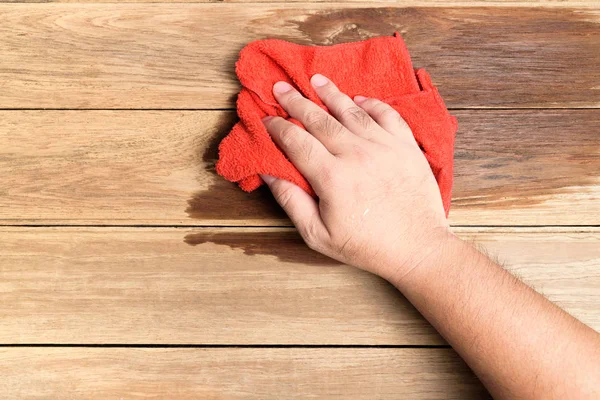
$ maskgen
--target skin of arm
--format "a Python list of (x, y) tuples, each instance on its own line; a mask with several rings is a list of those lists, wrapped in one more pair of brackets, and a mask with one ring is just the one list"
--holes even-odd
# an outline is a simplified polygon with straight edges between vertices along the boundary
[(307, 99), (285, 82), (277, 82), (273, 89), (275, 97), (289, 115), (303, 123), (305, 130), (279, 117), (266, 117), (263, 122), (273, 139), (310, 183), (318, 196), (317, 201), (293, 183), (263, 175), (275, 198), (288, 215), (309, 247), (330, 257), (376, 274), (388, 280), (404, 294), (454, 348), (473, 370), (496, 399), (600, 399), (600, 335), (559, 308), (523, 283), (469, 244), (459, 239), (450, 232), (435, 179), (407, 124), (393, 108), (377, 99), (360, 97), (349, 98), (324, 76), (317, 74), (310, 81), (331, 115)]

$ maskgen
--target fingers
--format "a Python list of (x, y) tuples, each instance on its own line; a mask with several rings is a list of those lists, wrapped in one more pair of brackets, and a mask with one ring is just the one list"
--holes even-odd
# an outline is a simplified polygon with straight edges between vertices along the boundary
[(317, 202), (307, 193), (304, 190), (290, 182), (267, 175), (261, 175), (261, 178), (266, 182), (278, 203), (284, 210), (290, 218), (307, 244), (312, 248), (316, 250), (329, 239), (329, 233), (321, 218)]
[(335, 157), (326, 149), (322, 143), (310, 134), (296, 125), (280, 117), (267, 117), (262, 121), (268, 132), (276, 143), (283, 151), (294, 165), (310, 183), (318, 194), (322, 192), (322, 186), (320, 182), (319, 177), (323, 170), (331, 163), (335, 161)]
[(277, 82), (273, 88), (274, 95), (280, 105), (294, 118), (302, 123), (310, 133), (316, 137), (325, 147), (330, 152), (335, 155), (341, 153), (343, 149), (356, 140), (356, 137), (350, 132), (338, 121), (311, 101), (305, 98), (296, 90), (292, 86), (285, 82)]
[(338, 89), (333, 82), (332, 82), (323, 75), (317, 74), (311, 78), (311, 83), (320, 98), (335, 118), (341, 122), (346, 128), (356, 135), (368, 139), (376, 138), (384, 132), (369, 115), (366, 111), (361, 108), (349, 97)]
[(408, 125), (396, 110), (389, 105), (375, 98), (368, 98), (361, 96), (356, 96), (354, 99), (357, 105), (370, 115), (375, 122), (388, 132), (394, 136), (415, 140)]

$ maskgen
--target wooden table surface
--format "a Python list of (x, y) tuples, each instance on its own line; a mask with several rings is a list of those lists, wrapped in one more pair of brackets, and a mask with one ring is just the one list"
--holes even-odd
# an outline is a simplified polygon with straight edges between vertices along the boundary
[(216, 147), (235, 121), (234, 100), (239, 87), (233, 70), (238, 51), (250, 40), (274, 37), (304, 44), (325, 45), (402, 32), (417, 67), (427, 68), (459, 123), (455, 153), (456, 170), (451, 222), (458, 235), (481, 244), (533, 287), (598, 331), (600, 324), (600, 7), (596, 1), (510, 1), (268, 2), (135, 1), (114, 3), (79, 0), (58, 2), (0, 1), (0, 392), (3, 398), (304, 398), (486, 399), (486, 391), (452, 349), (397, 291), (380, 279), (308, 250), (265, 189), (249, 195), (214, 174)]

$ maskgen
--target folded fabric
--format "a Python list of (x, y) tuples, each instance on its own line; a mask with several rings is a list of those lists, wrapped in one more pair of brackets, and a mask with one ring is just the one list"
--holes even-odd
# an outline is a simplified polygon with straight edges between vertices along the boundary
[(450, 205), (453, 176), (453, 161), (454, 139), (457, 128), (456, 119), (448, 113), (443, 101), (424, 69), (413, 70), (408, 50), (399, 34), (393, 36), (373, 38), (365, 41), (327, 46), (304, 46), (273, 39), (252, 42), (243, 49), (236, 64), (236, 73), (242, 85), (237, 101), (237, 110), (240, 120), (219, 145), (219, 159), (216, 165), (217, 172), (227, 180), (238, 183), (243, 190), (251, 191), (259, 187), (263, 182), (259, 174), (271, 175), (294, 183), (313, 195), (313, 191), (309, 184), (271, 139), (261, 121), (266, 116), (281, 116), (296, 123), (277, 102), (272, 93), (272, 86), (278, 81), (285, 81), (291, 84), (307, 98), (327, 110), (310, 84), (310, 78), (317, 73), (323, 74), (332, 80), (341, 91), (352, 97), (358, 95), (377, 98), (389, 104), (396, 109), (408, 124), (429, 163), (438, 184), (447, 216)]

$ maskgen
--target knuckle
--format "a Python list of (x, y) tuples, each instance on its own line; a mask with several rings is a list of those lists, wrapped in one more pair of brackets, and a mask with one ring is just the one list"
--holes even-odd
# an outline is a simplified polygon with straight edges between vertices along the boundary
[(307, 135), (306, 136), (302, 141), (301, 145), (301, 149), (302, 155), (306, 162), (308, 163), (312, 160), (315, 147), (314, 144), (314, 140), (311, 136)]
[(326, 96), (324, 100), (325, 100), (327, 104), (336, 105), (334, 104), (342, 103), (343, 101), (346, 97), (343, 93), (337, 90), (329, 92)]
[(296, 129), (298, 128), (292, 124), (286, 124), (281, 130), (279, 135), (282, 146), (288, 148), (293, 146), (296, 140), (297, 134)]
[(334, 118), (328, 117), (324, 122), (322, 127), (324, 134), (325, 132), (329, 138), (334, 139), (338, 138), (342, 135), (344, 128), (342, 125), (337, 122)]
[(292, 92), (286, 95), (285, 94), (284, 101), (286, 102), (286, 106), (289, 108), (296, 108), (301, 105), (304, 99), (302, 95), (296, 91), (290, 91)]
[(381, 104), (385, 104), (379, 100), (375, 98), (368, 98), (360, 105), (364, 108), (371, 109), (373, 109)]
[(310, 248), (314, 250), (318, 250), (321, 246), (321, 242), (320, 238), (321, 236), (318, 227), (314, 221), (310, 221), (298, 228), (300, 234), (305, 242)]
[(323, 126), (327, 117), (324, 111), (320, 110), (316, 111), (309, 111), (304, 115), (303, 120), (304, 125), (313, 128), (317, 128)]
[(350, 107), (341, 112), (340, 119), (345, 122), (350, 123), (357, 125), (362, 128), (370, 128), (372, 121), (370, 117), (362, 108), (356, 107)]
[(390, 106), (382, 102), (382, 105), (378, 112), (379, 120), (393, 122), (397, 124), (403, 128), (409, 128), (406, 122), (396, 110)]
[(283, 209), (286, 209), (293, 195), (293, 192), (291, 187), (287, 187), (289, 188), (277, 188), (276, 194), (275, 196), (277, 201)]
[(316, 111), (311, 111), (306, 114), (303, 121), (309, 130), (314, 133), (320, 133), (325, 135), (330, 138), (338, 138), (343, 132), (344, 127), (340, 124), (332, 117), (321, 110)]
[(397, 119), (401, 118), (399, 113), (394, 109), (390, 106), (382, 103), (380, 107), (379, 114), (381, 118)]

